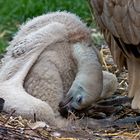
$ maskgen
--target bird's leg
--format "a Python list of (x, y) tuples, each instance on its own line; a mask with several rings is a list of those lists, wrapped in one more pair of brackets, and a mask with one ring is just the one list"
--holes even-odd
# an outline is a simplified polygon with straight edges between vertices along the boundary
[(140, 61), (138, 60), (135, 59), (137, 58), (130, 58), (132, 59), (127, 59), (128, 70), (129, 76), (128, 74), (129, 84), (129, 91), (128, 95), (129, 97), (133, 97), (132, 105), (131, 105), (133, 109), (140, 109)]

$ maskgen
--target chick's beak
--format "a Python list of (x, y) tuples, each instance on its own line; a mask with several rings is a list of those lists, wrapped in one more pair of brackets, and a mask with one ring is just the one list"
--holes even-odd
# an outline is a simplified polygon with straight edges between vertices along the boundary
[(73, 98), (71, 95), (68, 95), (68, 97), (67, 95), (65, 99), (64, 97), (64, 100), (59, 103), (59, 111), (62, 116), (67, 118), (69, 114), (69, 111), (73, 111), (71, 109), (71, 102)]

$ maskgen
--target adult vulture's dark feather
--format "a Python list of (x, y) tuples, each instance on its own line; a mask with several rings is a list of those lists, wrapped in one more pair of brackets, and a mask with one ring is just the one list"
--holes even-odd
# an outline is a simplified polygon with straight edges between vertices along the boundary
[(132, 102), (132, 108), (136, 109), (140, 109), (140, 71), (139, 73), (140, 67), (140, 0), (88, 0), (91, 8), (92, 13), (94, 13), (95, 18), (110, 48), (114, 60), (120, 69), (121, 68), (127, 65), (129, 77), (129, 91), (128, 96), (130, 97), (134, 97), (133, 101)]

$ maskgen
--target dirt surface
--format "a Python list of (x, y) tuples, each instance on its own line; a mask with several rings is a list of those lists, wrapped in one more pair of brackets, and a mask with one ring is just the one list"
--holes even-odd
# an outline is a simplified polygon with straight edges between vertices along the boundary
[[(140, 139), (140, 129), (138, 123), (139, 125), (140, 120), (139, 113), (137, 113), (130, 108), (131, 99), (128, 99), (126, 96), (128, 91), (127, 70), (124, 70), (121, 72), (118, 70), (112, 59), (108, 46), (102, 44), (101, 49), (101, 53), (103, 61), (103, 69), (109, 71), (113, 73), (117, 76), (119, 84), (117, 91), (115, 92), (111, 98), (105, 100), (99, 101), (98, 106), (89, 108), (89, 109), (85, 111), (84, 115), (89, 117), (88, 121), (86, 122), (90, 122), (85, 128), (73, 126), (72, 124), (67, 128), (64, 130), (53, 128), (47, 125), (46, 123), (42, 122), (31, 122), (19, 116), (20, 117), (13, 117), (14, 112), (11, 112), (11, 114), (7, 114), (3, 113), (0, 114), (0, 139), (9, 140), (23, 140), (27, 139), (32, 140), (84, 140), (121, 140), (128, 139), (126, 140), (133, 139)], [(103, 108), (103, 107), (107, 107), (108, 108)]]

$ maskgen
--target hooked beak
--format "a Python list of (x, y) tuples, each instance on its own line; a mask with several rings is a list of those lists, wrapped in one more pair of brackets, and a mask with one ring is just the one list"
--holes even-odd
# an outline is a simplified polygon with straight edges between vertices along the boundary
[(62, 116), (66, 118), (68, 117), (69, 113), (70, 111), (71, 113), (72, 109), (70, 103), (72, 101), (73, 97), (70, 95), (68, 95), (64, 100), (59, 103), (59, 111)]
[(59, 107), (62, 108), (67, 107), (65, 106), (69, 106), (67, 105), (72, 101), (73, 97), (70, 95), (68, 95), (64, 100), (59, 103)]

